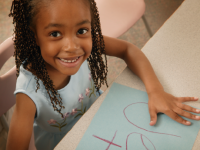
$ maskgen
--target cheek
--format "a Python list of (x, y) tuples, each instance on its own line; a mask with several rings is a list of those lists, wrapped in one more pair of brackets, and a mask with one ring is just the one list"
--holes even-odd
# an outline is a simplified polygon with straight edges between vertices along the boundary
[(55, 57), (56, 55), (57, 57), (57, 54), (56, 47), (50, 46), (46, 44), (46, 45), (40, 47), (41, 53), (41, 54), (43, 58), (47, 63), (51, 64), (51, 63)]
[(45, 55), (50, 56), (55, 56), (59, 51), (59, 46), (58, 48), (57, 44), (50, 43), (48, 42), (44, 42), (40, 47), (41, 50), (41, 54), (45, 56)]
[(88, 39), (88, 40), (84, 42), (84, 48), (85, 46), (84, 50), (85, 48), (85, 52), (86, 54), (88, 58), (91, 53), (92, 49), (92, 39)]
[(49, 42), (47, 38), (42, 35), (39, 34), (38, 37), (39, 46), (41, 51), (41, 54), (44, 59), (44, 60), (48, 58), (49, 59), (51, 59), (47, 57), (54, 57), (58, 52), (58, 44), (55, 44), (55, 42)]

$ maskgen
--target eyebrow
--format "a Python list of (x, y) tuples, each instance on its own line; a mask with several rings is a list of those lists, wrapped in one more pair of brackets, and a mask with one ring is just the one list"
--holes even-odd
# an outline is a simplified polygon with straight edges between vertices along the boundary
[(76, 26), (78, 26), (89, 23), (90, 24), (92, 23), (88, 20), (83, 20), (83, 21), (77, 24)]
[[(51, 27), (61, 27), (65, 25), (62, 24), (50, 23), (43, 29), (47, 29)], [(78, 26), (89, 23), (90, 24), (92, 23), (88, 20), (84, 20), (82, 21), (75, 26)]]

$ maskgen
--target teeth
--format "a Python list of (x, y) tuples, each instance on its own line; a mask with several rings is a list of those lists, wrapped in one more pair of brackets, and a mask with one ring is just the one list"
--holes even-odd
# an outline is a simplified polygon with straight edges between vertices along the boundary
[(60, 58), (61, 61), (69, 63), (75, 62), (79, 57), (73, 60), (68, 60), (62, 59)]

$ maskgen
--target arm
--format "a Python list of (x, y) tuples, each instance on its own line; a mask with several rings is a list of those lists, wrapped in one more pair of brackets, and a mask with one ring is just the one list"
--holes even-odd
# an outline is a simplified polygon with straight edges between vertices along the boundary
[(191, 119), (200, 120), (200, 118), (198, 118), (194, 115), (188, 112), (184, 111), (185, 110), (196, 113), (200, 113), (200, 111), (182, 103), (182, 102), (189, 101), (194, 101), (198, 100), (198, 98), (190, 97), (175, 97), (165, 92), (162, 86), (156, 76), (150, 63), (142, 51), (132, 44), (125, 41), (108, 37), (104, 36), (105, 46), (105, 52), (107, 55), (114, 56), (121, 58), (126, 62), (128, 67), (138, 76), (139, 76), (145, 85), (147, 93), (148, 93), (149, 101), (148, 103), (150, 116), (151, 120), (150, 125), (155, 125), (157, 120), (157, 113), (164, 113), (170, 117), (178, 122), (186, 125), (190, 125), (190, 122), (187, 121), (181, 118), (179, 115), (186, 117)]
[(32, 133), (33, 127), (34, 118), (36, 111), (36, 107), (34, 103), (27, 95), (20, 93), (19, 92), (16, 96), (16, 105), (11, 121), (9, 133), (8, 133), (7, 150), (14, 150), (12, 149), (19, 150), (28, 150), (29, 145)]

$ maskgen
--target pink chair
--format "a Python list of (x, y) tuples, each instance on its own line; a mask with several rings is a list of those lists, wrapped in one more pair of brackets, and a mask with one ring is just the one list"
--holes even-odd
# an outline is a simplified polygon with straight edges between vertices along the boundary
[(148, 25), (144, 15), (143, 15), (145, 11), (145, 4), (144, 0), (96, 0), (97, 6), (99, 11), (101, 26), (102, 30), (102, 34), (107, 36), (114, 37), (118, 37), (124, 33), (134, 24), (142, 17), (143, 20), (150, 37), (152, 36), (152, 33)]
[[(5, 130), (8, 132), (9, 128), (8, 124), (4, 115), (4, 113), (8, 111), (15, 103), (15, 98), (14, 93), (13, 95), (16, 85), (16, 68), (14, 65), (14, 67), (0, 77), (0, 120)], [(4, 64), (14, 53), (14, 49), (12, 37), (10, 37), (2, 43), (0, 45), (0, 70)], [(34, 143), (34, 135), (32, 132), (32, 135), (29, 146), (29, 150), (36, 150)]]

